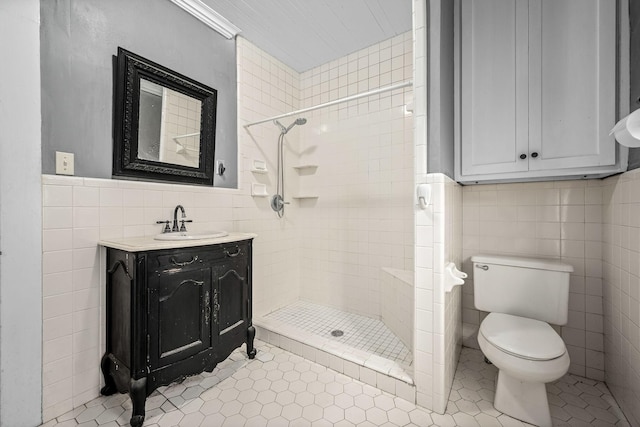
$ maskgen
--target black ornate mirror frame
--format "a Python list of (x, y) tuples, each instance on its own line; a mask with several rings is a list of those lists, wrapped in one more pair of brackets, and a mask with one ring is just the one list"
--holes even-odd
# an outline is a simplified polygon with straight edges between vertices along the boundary
[[(217, 95), (218, 91), (119, 47), (116, 63), (116, 75), (114, 99), (114, 131), (113, 176), (155, 180), (213, 186)], [(199, 163), (198, 168), (166, 163), (138, 158), (138, 147), (140, 84), (141, 78), (202, 101)]]

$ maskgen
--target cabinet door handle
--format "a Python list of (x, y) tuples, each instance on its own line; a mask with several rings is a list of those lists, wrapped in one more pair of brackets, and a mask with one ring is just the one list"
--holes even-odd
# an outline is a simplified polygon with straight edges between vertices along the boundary
[(181, 267), (192, 264), (193, 263), (198, 260), (198, 256), (194, 256), (190, 261), (180, 262), (178, 262), (173, 256), (170, 260), (172, 264), (176, 266)]
[(527, 155), (523, 153), (524, 154), (522, 154), (518, 157), (523, 160), (526, 159)]
[(534, 158), (538, 157), (538, 153), (536, 152), (532, 152), (531, 155), (532, 158)]
[(240, 255), (241, 251), (242, 250), (238, 247), (237, 246), (237, 251), (233, 253), (230, 253), (229, 251), (225, 249), (225, 254), (229, 257), (235, 257), (239, 255)]
[(210, 321), (211, 310), (210, 301), (210, 292), (207, 290), (205, 293), (205, 326), (208, 326)]
[(213, 305), (213, 311), (214, 323), (218, 324), (218, 315), (220, 307), (219, 303), (218, 302), (218, 294), (217, 290), (214, 290)]

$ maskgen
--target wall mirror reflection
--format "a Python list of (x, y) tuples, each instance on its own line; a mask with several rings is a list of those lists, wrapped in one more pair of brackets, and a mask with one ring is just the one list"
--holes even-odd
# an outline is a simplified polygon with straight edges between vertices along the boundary
[(200, 113), (202, 106), (201, 101), (155, 83), (145, 79), (140, 79), (140, 86), (139, 129), (138, 134), (138, 158), (146, 160), (156, 161), (198, 168), (199, 164), (200, 126)]
[(119, 47), (118, 53), (114, 105), (114, 156), (113, 175), (120, 177), (213, 185), (213, 163), (215, 147), (215, 122), (217, 98), (217, 91)]

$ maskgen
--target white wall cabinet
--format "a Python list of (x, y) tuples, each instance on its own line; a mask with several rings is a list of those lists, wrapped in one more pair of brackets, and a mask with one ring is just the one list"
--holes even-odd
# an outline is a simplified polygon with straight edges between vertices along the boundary
[(457, 89), (456, 180), (465, 183), (496, 181), (523, 181), (566, 177), (603, 176), (626, 170), (627, 152), (619, 147), (608, 133), (616, 121), (616, 1), (607, 0), (459, 0), (457, 34)]

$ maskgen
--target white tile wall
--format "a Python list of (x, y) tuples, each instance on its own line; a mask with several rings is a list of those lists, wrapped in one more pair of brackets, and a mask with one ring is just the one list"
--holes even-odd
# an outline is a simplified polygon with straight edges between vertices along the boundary
[[(414, 205), (415, 263), (415, 292), (414, 379), (416, 386), (416, 400), (418, 405), (443, 413), (445, 409), (440, 397), (444, 392), (444, 372), (436, 373), (434, 369), (434, 354), (436, 333), (434, 333), (434, 275), (433, 268), (434, 246), (434, 222), (433, 204), (426, 210), (419, 210)], [(427, 94), (427, 9), (425, 0), (414, 0), (413, 15), (414, 47), (414, 83), (413, 88), (416, 94)], [(427, 166), (427, 117), (426, 98), (417, 96), (413, 113), (414, 123), (414, 190), (418, 184), (428, 183)], [(437, 381), (439, 385), (433, 385)]]
[[(300, 172), (298, 192), (317, 195), (317, 199), (298, 201), (299, 215), (304, 275), (300, 294), (304, 299), (359, 314), (380, 318), (380, 283), (383, 267), (413, 271), (413, 229), (409, 207), (412, 199), (413, 165), (413, 117), (403, 107), (413, 99), (411, 87), (305, 113), (308, 123), (299, 129), (301, 145), (296, 159), (301, 164), (319, 165), (316, 169)], [(311, 106), (411, 79), (413, 70), (412, 33), (408, 32), (301, 74), (301, 108)]]
[[(261, 251), (254, 251), (253, 277), (258, 277), (266, 285), (254, 287), (254, 316), (260, 316), (298, 300), (300, 276), (299, 261), (299, 218), (298, 207), (295, 202), (286, 206), (284, 218), (280, 219), (270, 207), (269, 197), (250, 197), (252, 183), (264, 183), (270, 196), (276, 193), (277, 171), (277, 142), (280, 131), (273, 123), (268, 122), (247, 128), (240, 128), (238, 134), (242, 167), (240, 186), (242, 196), (235, 196), (233, 213), (238, 229), (256, 231), (266, 244)], [(298, 73), (264, 52), (240, 36), (237, 40), (238, 70), (239, 124), (243, 125), (258, 120), (299, 109), (299, 78)], [(290, 201), (298, 186), (298, 176), (292, 168), (297, 162), (299, 128), (295, 127), (285, 137), (285, 170), (286, 200)], [(262, 174), (251, 172), (254, 160), (265, 161), (268, 173)], [(291, 123), (286, 119), (282, 119), (282, 123)]]
[[(571, 276), (569, 303), (569, 322), (559, 329), (568, 349), (571, 359), (570, 373), (598, 380), (604, 379), (602, 318), (602, 262), (601, 258), (602, 206), (602, 188), (599, 180), (583, 181), (562, 181), (533, 183), (465, 186), (463, 190), (463, 250), (465, 271), (472, 273), (470, 258), (473, 254), (486, 253), (559, 258), (574, 266), (574, 272)], [(472, 279), (463, 289), (463, 321), (476, 330), (485, 314), (474, 309)], [(474, 339), (464, 343), (478, 346)]]
[(432, 193), (431, 203), (426, 210), (416, 210), (416, 266), (417, 270), (416, 301), (416, 317), (415, 324), (416, 334), (414, 362), (418, 404), (440, 413), (445, 411), (462, 343), (461, 298), (462, 290), (456, 286), (452, 292), (444, 292), (444, 267), (446, 263), (453, 262), (461, 268), (462, 246), (462, 187), (443, 174), (428, 174), (425, 181), (430, 184)]
[[(462, 346), (462, 290), (464, 285), (454, 287), (452, 291), (444, 293), (444, 312), (443, 321), (444, 347), (442, 351), (444, 366), (444, 379), (443, 398), (446, 403), (449, 399), (449, 393), (451, 389)], [(441, 265), (445, 265), (449, 262), (454, 262), (459, 269), (463, 269), (462, 262), (462, 187), (453, 181), (445, 177), (444, 194), (444, 224), (444, 259)], [(440, 279), (444, 284), (444, 276)]]
[[(381, 319), (388, 328), (411, 350), (413, 349), (414, 321), (414, 309), (415, 305), (414, 276), (413, 271), (401, 270), (389, 268), (383, 268), (384, 273), (381, 278)], [(428, 296), (420, 294), (422, 299), (428, 298)]]
[[(640, 397), (640, 168), (622, 175), (603, 180), (603, 242), (602, 246), (603, 266), (603, 290), (604, 307), (587, 319), (587, 325), (602, 330), (601, 318), (604, 314), (604, 360), (606, 382), (628, 419), (631, 425), (640, 425), (640, 408), (638, 404)], [(603, 363), (601, 353), (587, 350), (586, 362)], [(588, 333), (586, 341), (602, 348), (602, 342)], [(594, 305), (592, 301), (585, 301), (590, 307)]]

